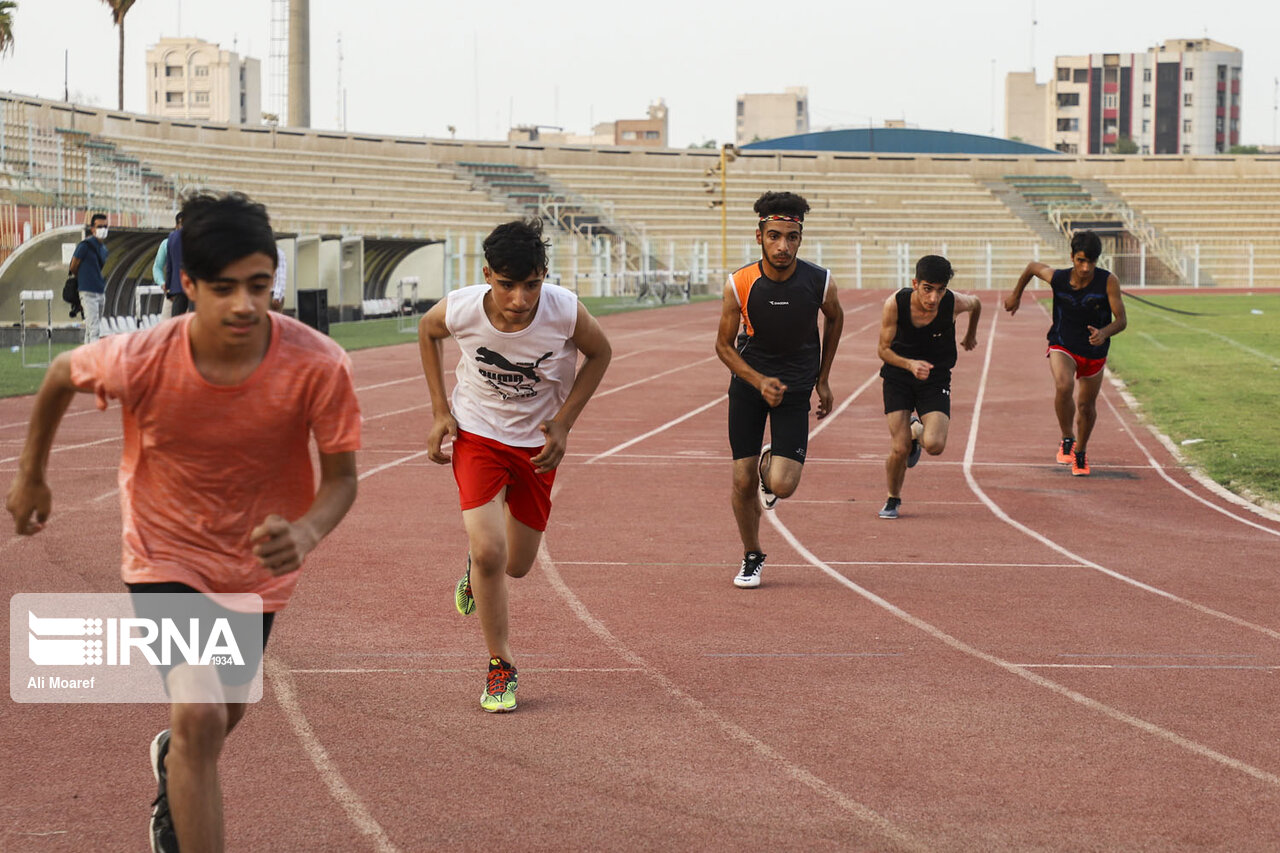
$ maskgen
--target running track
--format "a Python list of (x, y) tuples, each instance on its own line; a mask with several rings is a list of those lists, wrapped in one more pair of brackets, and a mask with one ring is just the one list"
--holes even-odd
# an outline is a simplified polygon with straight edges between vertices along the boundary
[[(1224, 499), (1188, 477), (1108, 385), (1090, 453), (1094, 476), (1078, 480), (1051, 462), (1056, 431), (1043, 352), (1044, 315), (1029, 302), (1010, 319), (987, 294), (978, 350), (962, 354), (955, 374), (950, 446), (908, 473), (901, 520), (879, 521), (886, 439), (874, 349), (882, 293), (845, 292), (846, 333), (834, 373), (837, 412), (816, 426), (803, 484), (762, 526), (768, 559), (758, 591), (731, 586), (740, 552), (729, 507), (723, 370), (711, 350), (719, 306), (709, 303), (604, 318), (616, 355), (601, 391), (573, 432), (540, 565), (513, 588), (513, 639), (522, 678), (519, 712), (491, 717), (478, 709), (485, 659), (477, 622), (454, 613), (451, 594), (466, 552), (451, 473), (423, 458), (429, 403), (413, 344), (353, 354), (366, 423), (360, 496), (348, 519), (309, 561), (301, 588), (270, 640), (264, 697), (233, 736), (221, 765), (231, 850), (842, 850), (1271, 850), (1280, 848), (1280, 746), (1276, 687), (1280, 658), (1279, 521)], [(153, 789), (146, 744), (168, 717), (159, 705), (24, 705), (0, 703), (0, 850), (28, 851), (142, 850)], [(31, 540), (0, 536), (3, 592), (118, 591), (118, 411), (99, 415), (82, 395), (64, 420), (51, 470), (56, 510), (49, 530)], [(31, 404), (30, 398), (0, 401), (0, 479), (10, 480)]]

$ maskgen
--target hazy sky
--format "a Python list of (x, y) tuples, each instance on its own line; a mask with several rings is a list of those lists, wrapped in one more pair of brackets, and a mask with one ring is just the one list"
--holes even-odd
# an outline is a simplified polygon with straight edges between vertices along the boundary
[[(1003, 135), (1004, 74), (1035, 66), (1039, 81), (1047, 80), (1055, 56), (1102, 52), (1139, 52), (1168, 38), (1208, 37), (1244, 50), (1242, 142), (1267, 145), (1275, 140), (1276, 77), (1280, 77), (1280, 5), (1271, 0), (1079, 0), (1051, 3), (1044, 0), (956, 0), (787, 2), (660, 0), (633, 3), (568, 0), (467, 2), (463, 0), (311, 0), (313, 127), (339, 128), (338, 39), (341, 33), (347, 129), (359, 132), (442, 137), (453, 124), (459, 137), (503, 139), (510, 124), (545, 124), (585, 134), (593, 122), (643, 117), (650, 101), (663, 97), (668, 105), (672, 145), (733, 140), (735, 96), (748, 92), (780, 92), (785, 86), (808, 86), (813, 127), (863, 125), (894, 117), (925, 128)], [(0, 60), (0, 90), (60, 99), (64, 90), (64, 52), (69, 50), (69, 88), (75, 100), (115, 108), (117, 42), (108, 7), (100, 0), (17, 0), (14, 49)], [(161, 36), (194, 35), (263, 61), (263, 109), (270, 107), (269, 63), (271, 0), (138, 0), (126, 19), (126, 110), (143, 111), (145, 50)]]

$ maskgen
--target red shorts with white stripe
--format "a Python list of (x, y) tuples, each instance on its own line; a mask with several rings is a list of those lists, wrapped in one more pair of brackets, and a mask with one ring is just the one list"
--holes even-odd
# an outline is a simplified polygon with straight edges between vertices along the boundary
[(460, 507), (464, 511), (488, 504), (506, 487), (505, 502), (513, 518), (533, 529), (545, 532), (551, 508), (550, 492), (555, 478), (555, 470), (542, 474), (537, 473), (530, 459), (541, 451), (540, 447), (525, 448), (509, 446), (498, 441), (460, 430), (452, 445), (452, 467), (459, 489)]
[(1106, 358), (1098, 359), (1092, 359), (1081, 357), (1059, 345), (1048, 345), (1046, 352), (1046, 358), (1050, 351), (1062, 352), (1072, 358), (1076, 365), (1076, 379), (1090, 378), (1098, 374), (1105, 368)]

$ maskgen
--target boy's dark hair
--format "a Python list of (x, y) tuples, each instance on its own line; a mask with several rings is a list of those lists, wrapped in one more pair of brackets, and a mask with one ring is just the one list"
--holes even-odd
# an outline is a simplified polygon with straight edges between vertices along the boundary
[(107, 220), (108, 216), (104, 213), (94, 213), (90, 216), (89, 225), (90, 229), (93, 229), (98, 220)]
[(802, 221), (805, 215), (810, 209), (808, 202), (802, 196), (789, 192), (775, 192), (771, 191), (763, 194), (755, 203), (753, 209), (761, 219), (773, 215), (781, 215), (794, 217)]
[(1102, 253), (1102, 243), (1097, 234), (1090, 230), (1074, 233), (1070, 245), (1072, 258), (1077, 252), (1083, 252), (1090, 261), (1096, 262)]
[(277, 259), (276, 243), (266, 208), (237, 191), (223, 195), (199, 193), (186, 198), (180, 214), (183, 223), (181, 232), (182, 266), (192, 280), (210, 281), (217, 278), (227, 266), (242, 258), (258, 253), (267, 255), (275, 266)]
[(543, 239), (542, 232), (543, 224), (541, 219), (532, 218), (505, 223), (496, 227), (482, 243), (486, 264), (491, 271), (516, 281), (526, 280), (537, 270), (546, 271), (548, 266), (547, 255), (548, 242)]
[(916, 280), (937, 285), (947, 285), (953, 277), (954, 271), (948, 259), (938, 255), (927, 255), (922, 257), (917, 261), (915, 273)]

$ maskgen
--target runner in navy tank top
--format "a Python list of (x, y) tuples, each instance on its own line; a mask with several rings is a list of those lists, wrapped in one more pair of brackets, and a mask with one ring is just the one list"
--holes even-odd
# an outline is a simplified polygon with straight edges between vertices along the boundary
[[(725, 285), (715, 351), (732, 373), (729, 389), (728, 428), (733, 461), (732, 506), (745, 553), (734, 585), (744, 588), (758, 587), (765, 554), (760, 550), (759, 529), (762, 508), (771, 510), (778, 499), (789, 497), (798, 486), (807, 449), (810, 397), (816, 388), (819, 399), (817, 416), (822, 419), (832, 410), (833, 398), (828, 379), (843, 325), (843, 312), (829, 271), (798, 259), (804, 214), (810, 209), (806, 200), (796, 194), (767, 192), (753, 206), (759, 218), (755, 236), (762, 250), (760, 260), (733, 272)], [(761, 448), (767, 419), (771, 434), (771, 443)], [(822, 314), (822, 335), (818, 333), (818, 314)]]
[(1012, 293), (1005, 299), (1004, 308), (1012, 314), (1016, 313), (1023, 291), (1033, 276), (1049, 283), (1053, 293), (1052, 323), (1048, 333), (1047, 354), (1055, 384), (1055, 411), (1062, 437), (1055, 456), (1058, 464), (1071, 465), (1073, 476), (1085, 476), (1091, 473), (1085, 450), (1096, 420), (1096, 399), (1100, 390), (1111, 337), (1125, 329), (1127, 322), (1118, 277), (1096, 265), (1102, 249), (1100, 238), (1090, 230), (1074, 234), (1071, 242), (1072, 268), (1056, 270), (1037, 262), (1028, 263)]
[(950, 262), (941, 256), (929, 255), (919, 259), (911, 286), (895, 293), (884, 302), (878, 352), (884, 364), (881, 369), (884, 406), (891, 438), (890, 452), (886, 462), (888, 497), (878, 516), (885, 519), (898, 519), (906, 468), (915, 466), (922, 449), (935, 456), (944, 451), (949, 430), (951, 369), (957, 361), (955, 317), (969, 312), (968, 326), (962, 344), (967, 352), (977, 345), (976, 331), (982, 309), (979, 298), (947, 289), (953, 274)]

